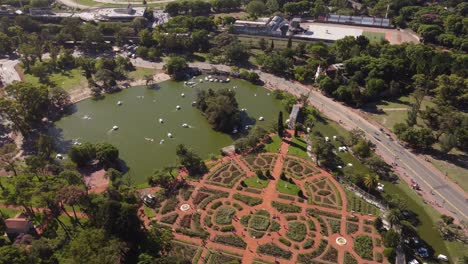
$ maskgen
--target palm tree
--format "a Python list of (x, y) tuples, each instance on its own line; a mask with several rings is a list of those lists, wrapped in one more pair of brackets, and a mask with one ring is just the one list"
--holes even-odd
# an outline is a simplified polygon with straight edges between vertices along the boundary
[(378, 175), (374, 174), (366, 174), (364, 177), (364, 185), (368, 188), (368, 192), (370, 192), (370, 190), (375, 188), (377, 185), (379, 181), (379, 179)]
[(401, 217), (400, 210), (396, 209), (392, 209), (387, 212), (386, 217), (392, 228), (395, 224), (399, 223)]

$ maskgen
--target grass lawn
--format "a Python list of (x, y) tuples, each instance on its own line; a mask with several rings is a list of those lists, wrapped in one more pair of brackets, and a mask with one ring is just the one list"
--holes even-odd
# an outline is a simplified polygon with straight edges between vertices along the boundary
[[(369, 112), (371, 118), (375, 120), (387, 128), (391, 130), (396, 123), (402, 122), (406, 119), (407, 115), (407, 110), (404, 109), (409, 109), (411, 104), (414, 100), (409, 96), (404, 96), (393, 100), (383, 100), (375, 102), (368, 104), (363, 108)], [(422, 102), (421, 106), (421, 110), (424, 110), (427, 106), (431, 106), (434, 104), (426, 97)], [(418, 124), (422, 124), (422, 120), (418, 119)]]
[(282, 141), (278, 135), (276, 133), (275, 135), (271, 137), (271, 142), (267, 144), (265, 144), (264, 149), (266, 152), (270, 152), (277, 153), (280, 147)]
[(289, 145), (288, 154), (291, 155), (296, 156), (300, 158), (307, 159), (309, 159), (309, 156), (307, 154), (307, 144), (305, 140), (301, 138), (297, 137), (293, 137), (292, 140), (290, 147)]
[(277, 185), (277, 189), (279, 192), (291, 195), (296, 195), (297, 197), (299, 190), (300, 192), (300, 187), (294, 184), (292, 184), (289, 182), (279, 179)]
[(130, 72), (128, 75), (129, 78), (134, 79), (142, 79), (144, 76), (149, 75), (154, 75), (156, 70), (147, 68), (143, 68), (137, 67), (135, 71)]
[(144, 211), (145, 215), (149, 218), (152, 218), (156, 216), (155, 210), (146, 206), (144, 206)]
[[(266, 40), (267, 46), (268, 47), (270, 47), (272, 39), (266, 36), (259, 37), (255, 36), (249, 36), (241, 35), (243, 36), (238, 36), (238, 39), (244, 44), (250, 47), (259, 48), (259, 40), (262, 38)], [(276, 49), (285, 49), (287, 46), (288, 40), (277, 39), (273, 39), (274, 47)], [(294, 41), (293, 39), (292, 43), (292, 47), (293, 49), (302, 41)]]
[[(468, 170), (462, 167), (463, 166), (458, 166), (452, 162), (442, 159), (437, 159), (435, 156), (430, 158), (431, 161), (434, 166), (443, 173), (447, 175), (451, 180), (457, 184), (466, 192), (468, 192)], [(468, 155), (456, 149), (452, 149), (449, 153), (454, 159), (458, 160), (458, 164), (468, 164)], [(440, 149), (440, 144), (435, 144), (433, 149)]]
[(270, 180), (266, 180), (258, 178), (258, 176), (252, 176), (254, 177), (249, 177), (244, 179), (244, 183), (249, 187), (260, 189), (266, 188)]
[(10, 218), (15, 216), (22, 211), (12, 208), (0, 207), (0, 215), (7, 217), (5, 218)]
[(377, 43), (384, 39), (385, 39), (385, 33), (378, 32), (374, 32), (364, 31), (362, 35), (368, 38), (370, 40), (371, 44), (372, 42)]
[[(49, 80), (53, 83), (62, 88), (68, 91), (79, 86), (87, 85), (87, 81), (85, 77), (81, 75), (81, 70), (77, 68), (67, 71), (55, 73), (49, 75)], [(39, 79), (31, 74), (24, 74), (25, 81), (35, 84), (39, 84)]]

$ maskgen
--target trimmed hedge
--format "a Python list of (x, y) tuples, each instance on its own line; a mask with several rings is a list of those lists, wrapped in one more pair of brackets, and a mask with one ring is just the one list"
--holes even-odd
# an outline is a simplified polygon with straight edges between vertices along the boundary
[(236, 193), (236, 194), (233, 195), (233, 198), (246, 204), (250, 206), (255, 206), (260, 204), (264, 201), (260, 198), (258, 198), (244, 195)]
[(280, 242), (285, 245), (289, 247), (290, 247), (292, 243), (288, 240), (283, 237), (280, 237), (279, 239), (279, 243)]
[(174, 224), (178, 217), (179, 216), (178, 213), (173, 213), (162, 217), (160, 220), (160, 222), (168, 224)]
[(305, 224), (301, 222), (292, 222), (288, 223), (288, 230), (286, 234), (287, 237), (292, 240), (298, 242), (300, 242), (304, 240), (306, 236), (307, 232), (307, 228)]
[(302, 209), (298, 206), (281, 203), (276, 201), (272, 201), (272, 206), (278, 210), (279, 212), (288, 213), (300, 213)]
[(223, 244), (245, 249), (247, 246), (246, 242), (240, 237), (236, 235), (230, 234), (228, 235), (216, 235), (214, 239), (214, 243), (215, 242)]
[(260, 245), (257, 249), (257, 253), (264, 254), (268, 255), (285, 259), (290, 259), (292, 255), (292, 252), (287, 250), (285, 250), (275, 244), (271, 243), (266, 243), (268, 244)]

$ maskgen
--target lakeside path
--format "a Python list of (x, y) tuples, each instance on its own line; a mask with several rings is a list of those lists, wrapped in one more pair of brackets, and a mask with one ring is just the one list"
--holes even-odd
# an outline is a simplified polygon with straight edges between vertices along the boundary
[[(394, 134), (374, 121), (368, 119), (364, 112), (348, 107), (325, 96), (311, 87), (294, 82), (266, 73), (256, 70), (262, 80), (265, 84), (267, 88), (283, 90), (288, 92), (297, 96), (304, 94), (308, 96), (309, 103), (319, 110), (330, 119), (341, 124), (345, 128), (349, 130), (354, 128), (358, 128), (364, 131), (367, 138), (376, 145), (376, 153), (384, 159), (389, 164), (395, 163), (395, 171), (400, 177), (403, 180), (409, 184), (412, 179), (420, 185), (422, 189), (421, 194), (424, 200), (434, 204), (434, 208), (441, 213), (451, 215), (456, 219), (460, 220), (468, 220), (468, 196), (460, 187), (451, 181), (430, 163), (426, 161), (422, 155), (414, 153), (404, 148), (396, 139)], [(216, 69), (229, 72), (231, 67), (224, 65), (217, 65), (201, 62), (189, 63), (189, 66), (205, 70)], [(163, 69), (164, 62), (154, 63), (139, 58), (130, 60), (137, 67), (156, 69)], [(380, 131), (381, 129), (392, 136), (389, 137)], [(17, 64), (9, 63), (8, 67), (13, 67)]]

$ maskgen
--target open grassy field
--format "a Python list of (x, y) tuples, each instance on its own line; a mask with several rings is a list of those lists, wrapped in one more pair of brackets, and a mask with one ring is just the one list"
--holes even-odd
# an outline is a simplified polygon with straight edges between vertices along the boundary
[(376, 43), (380, 42), (380, 41), (385, 39), (385, 33), (378, 32), (374, 32), (364, 31), (362, 35), (366, 37), (371, 41), (369, 42), (376, 42)]
[(244, 183), (249, 187), (260, 189), (262, 189), (266, 187), (268, 185), (269, 181), (269, 180), (260, 179), (256, 176), (251, 177), (245, 178)]
[[(85, 77), (81, 75), (81, 70), (77, 68), (78, 69), (74, 69), (57, 73), (50, 74), (49, 77), (50, 82), (68, 91), (77, 87), (83, 86), (87, 86), (87, 81)], [(35, 84), (39, 84), (39, 79), (31, 74), (24, 74), (25, 81)]]
[(281, 144), (281, 140), (277, 134), (275, 134), (275, 135), (271, 137), (271, 142), (267, 144), (265, 144), (264, 149), (267, 152), (274, 152), (274, 153), (278, 152), (279, 148)]
[[(407, 109), (409, 109), (413, 99), (408, 96), (404, 96), (392, 101), (383, 100), (376, 103), (368, 104), (363, 108), (367, 111), (371, 118), (378, 122), (390, 130), (392, 130), (394, 125), (405, 120), (407, 116)], [(452, 160), (457, 160), (457, 162), (453, 162), (449, 160), (440, 159), (433, 157), (430, 159), (433, 165), (443, 173), (446, 173), (449, 178), (460, 186), (463, 190), (468, 191), (468, 178), (467, 180), (468, 170), (461, 165), (466, 164), (468, 157), (466, 154), (456, 150), (452, 150), (449, 154)], [(429, 98), (425, 98), (422, 103), (421, 110), (424, 110), (426, 107), (434, 105)], [(423, 126), (424, 124), (422, 120), (418, 117), (418, 125)], [(434, 148), (439, 149), (438, 144), (434, 144)]]

